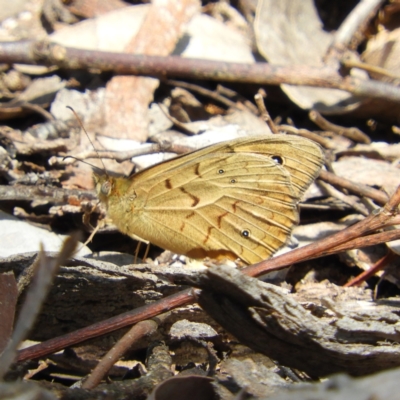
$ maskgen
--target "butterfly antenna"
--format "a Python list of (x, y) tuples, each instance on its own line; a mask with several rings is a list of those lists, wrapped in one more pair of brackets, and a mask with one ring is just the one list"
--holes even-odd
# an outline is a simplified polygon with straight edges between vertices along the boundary
[[(106, 168), (102, 158), (100, 156), (92, 141), (85, 128), (81, 119), (76, 112), (71, 106), (65, 106), (72, 111), (76, 118), (80, 126), (86, 135), (94, 150), (97, 154), (98, 158), (101, 162), (103, 166), (104, 173), (107, 177), (108, 176)], [(72, 156), (66, 156), (68, 157), (64, 157), (64, 160), (69, 157), (73, 158), (86, 164), (91, 166), (91, 167), (96, 169), (98, 167), (95, 167), (88, 163), (82, 160), (80, 160)]]
[(94, 169), (100, 170), (99, 169), (99, 168), (79, 158), (71, 155), (66, 155), (68, 156), (63, 157), (63, 161), (64, 161), (69, 158), (71, 158), (78, 161), (82, 163), (84, 163), (88, 165)]

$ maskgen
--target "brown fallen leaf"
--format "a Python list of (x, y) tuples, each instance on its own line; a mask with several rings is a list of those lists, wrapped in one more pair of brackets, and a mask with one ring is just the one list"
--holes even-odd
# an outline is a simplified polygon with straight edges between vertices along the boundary
[[(149, 104), (153, 99), (153, 93), (160, 83), (157, 79), (145, 77), (123, 76), (117, 76), (108, 82), (106, 89), (105, 104), (105, 114), (106, 118), (105, 135), (118, 138), (129, 138), (144, 142), (148, 136), (148, 121), (146, 117)], [(184, 27), (198, 10), (199, 4), (198, 0), (182, 0), (181, 2), (171, 1), (154, 1), (138, 33), (124, 49), (129, 53), (164, 56), (170, 54), (174, 49), (178, 40), (183, 32)]]

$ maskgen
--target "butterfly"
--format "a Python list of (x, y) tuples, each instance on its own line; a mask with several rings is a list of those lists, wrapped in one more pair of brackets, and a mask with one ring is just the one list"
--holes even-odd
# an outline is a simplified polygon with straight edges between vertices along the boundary
[(160, 163), (128, 177), (111, 177), (104, 171), (94, 171), (94, 182), (99, 199), (105, 205), (109, 217), (121, 232), (141, 241), (152, 243), (162, 248), (197, 259), (208, 257), (218, 259), (240, 259), (248, 265), (266, 259), (287, 243), (293, 227), (299, 222), (298, 203), (305, 191), (317, 176), (324, 160), (323, 152), (320, 146), (313, 141), (297, 136), (277, 134), (266, 136), (250, 136), (216, 144)]

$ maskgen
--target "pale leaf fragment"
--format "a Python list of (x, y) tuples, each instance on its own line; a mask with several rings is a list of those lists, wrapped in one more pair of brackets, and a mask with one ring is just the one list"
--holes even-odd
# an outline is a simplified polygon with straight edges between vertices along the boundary
[(370, 72), (371, 78), (384, 81), (398, 85), (400, 81), (400, 28), (396, 29), (392, 31), (383, 30), (368, 41), (366, 49), (362, 55), (363, 61), (370, 65), (383, 68), (387, 71), (389, 75), (383, 75), (378, 73)]
[[(297, 1), (285, 0), (280, 1), (268, 0), (259, 0), (257, 10), (255, 24), (255, 34), (259, 51), (271, 64), (284, 65), (304, 65), (316, 67), (324, 67), (323, 58), (332, 40), (332, 35), (324, 30), (312, 0)], [(321, 111), (338, 107), (340, 103), (351, 98), (347, 92), (335, 89), (315, 88), (296, 86), (282, 85), (282, 88), (289, 98), (300, 107), (306, 109), (314, 108)]]

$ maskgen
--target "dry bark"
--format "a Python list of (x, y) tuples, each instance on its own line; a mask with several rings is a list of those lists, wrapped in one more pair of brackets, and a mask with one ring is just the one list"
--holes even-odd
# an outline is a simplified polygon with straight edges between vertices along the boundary
[(212, 267), (200, 276), (195, 283), (203, 288), (199, 298), (199, 303), (206, 312), (243, 343), (255, 350), (268, 356), (284, 365), (304, 371), (315, 377), (340, 372), (346, 372), (353, 375), (363, 375), (400, 366), (400, 356), (399, 336), (400, 321), (398, 315), (398, 300), (389, 301), (371, 302), (360, 301), (357, 308), (339, 307), (332, 306), (333, 299), (320, 305), (314, 314), (307, 310), (288, 293), (280, 288), (245, 276), (237, 270), (224, 266)]

